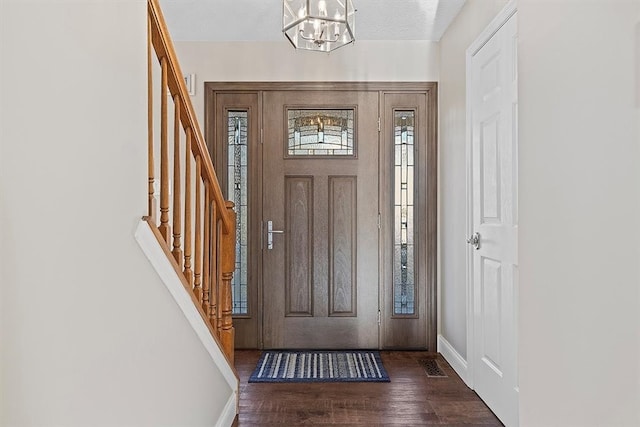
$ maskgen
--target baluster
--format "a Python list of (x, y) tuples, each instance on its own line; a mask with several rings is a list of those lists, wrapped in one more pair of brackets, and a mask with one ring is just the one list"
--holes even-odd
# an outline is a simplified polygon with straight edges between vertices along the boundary
[(219, 337), (218, 322), (218, 313), (217, 306), (219, 287), (218, 267), (219, 259), (219, 242), (218, 238), (219, 234), (219, 222), (217, 212), (217, 207), (216, 203), (212, 203), (211, 211), (212, 209), (212, 223), (210, 241), (211, 239), (210, 270), (209, 274), (211, 285), (210, 298), (209, 321)]
[(181, 99), (179, 93), (174, 96), (174, 148), (173, 197), (173, 248), (172, 253), (180, 268), (182, 264), (181, 233), (181, 211), (180, 207), (181, 195), (180, 158), (180, 107)]
[(201, 156), (196, 154), (196, 172), (195, 179), (196, 183), (195, 200), (195, 252), (194, 289), (194, 293), (198, 301), (202, 304), (202, 289), (201, 285), (202, 267), (202, 211), (201, 188), (202, 184), (201, 179)]
[[(223, 320), (222, 316), (223, 302), (223, 260), (225, 249), (223, 242), (223, 224), (220, 219), (218, 226), (217, 233), (217, 252), (218, 256), (217, 261), (217, 298), (216, 321), (216, 327), (219, 338), (221, 333)], [(226, 209), (226, 205), (222, 209)]]
[(210, 239), (211, 221), (210, 210), (211, 204), (209, 187), (208, 183), (205, 183), (204, 190), (204, 217), (203, 260), (203, 297), (202, 306), (207, 319), (209, 318), (210, 300), (210, 249), (211, 243)]
[(193, 285), (193, 272), (191, 268), (192, 241), (191, 237), (192, 227), (191, 189), (192, 185), (191, 178), (191, 160), (192, 138), (192, 131), (190, 127), (186, 129), (185, 171), (185, 195), (184, 199), (185, 207), (184, 242), (184, 275), (189, 285), (189, 289), (192, 289)]
[(148, 215), (151, 220), (151, 222), (155, 224), (155, 216), (154, 177), (154, 152), (153, 129), (153, 86), (152, 53), (151, 19), (148, 17), (147, 28), (148, 44), (147, 48), (148, 84)]
[(235, 204), (230, 201), (226, 202), (227, 213), (230, 219), (230, 229), (223, 233), (222, 238), (221, 268), (222, 272), (222, 289), (219, 303), (222, 319), (221, 324), (220, 337), (223, 349), (233, 365), (234, 333), (234, 329), (232, 319), (232, 296), (231, 283), (235, 269), (236, 243), (236, 215), (233, 209)]
[(163, 56), (160, 61), (161, 65), (161, 131), (161, 178), (160, 221), (159, 230), (165, 241), (170, 245), (169, 206), (169, 160), (167, 135), (168, 129), (167, 100), (168, 77), (167, 64), (167, 58)]

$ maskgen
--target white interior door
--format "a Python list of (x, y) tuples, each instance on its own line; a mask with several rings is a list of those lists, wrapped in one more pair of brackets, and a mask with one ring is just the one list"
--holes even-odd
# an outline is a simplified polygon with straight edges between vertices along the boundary
[(472, 282), (473, 304), (472, 314), (473, 334), (471, 358), (474, 389), (506, 426), (518, 425), (517, 346), (518, 221), (517, 184), (517, 32), (516, 15), (514, 11), (509, 19), (476, 52), (470, 52), (470, 74), (471, 176), (470, 243), (470, 278)]

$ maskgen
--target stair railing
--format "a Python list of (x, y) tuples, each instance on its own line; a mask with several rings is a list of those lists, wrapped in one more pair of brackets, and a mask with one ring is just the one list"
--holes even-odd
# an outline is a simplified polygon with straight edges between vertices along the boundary
[[(236, 242), (236, 220), (233, 202), (225, 200), (195, 114), (164, 18), (157, 0), (148, 0), (148, 187), (148, 214), (145, 218), (212, 333), (233, 367), (234, 328), (232, 322), (231, 282), (235, 268)], [(154, 84), (154, 76), (159, 65), (160, 71), (159, 102), (154, 103), (158, 88)], [(156, 203), (158, 170), (159, 174), (159, 207)], [(168, 114), (173, 105), (173, 117)], [(153, 136), (159, 132), (159, 139)]]

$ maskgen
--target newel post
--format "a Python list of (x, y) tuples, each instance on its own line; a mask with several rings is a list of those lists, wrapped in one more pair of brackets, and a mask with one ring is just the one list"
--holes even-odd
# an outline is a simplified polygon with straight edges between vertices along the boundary
[(220, 325), (219, 329), (221, 342), (224, 350), (232, 364), (234, 360), (234, 329), (232, 319), (232, 296), (231, 283), (235, 269), (236, 243), (236, 215), (233, 202), (227, 200), (226, 205), (227, 211), (230, 221), (230, 229), (223, 233), (221, 243), (221, 262), (222, 284), (220, 291), (219, 304), (220, 312)]

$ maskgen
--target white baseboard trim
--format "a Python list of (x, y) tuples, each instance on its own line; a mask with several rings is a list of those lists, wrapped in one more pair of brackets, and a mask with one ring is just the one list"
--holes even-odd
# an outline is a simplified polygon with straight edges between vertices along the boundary
[(467, 386), (472, 387), (472, 384), (469, 378), (469, 374), (467, 361), (463, 358), (447, 340), (443, 336), (439, 334), (437, 340), (437, 349), (465, 383)]
[(229, 398), (226, 404), (218, 421), (215, 425), (217, 427), (228, 427), (232, 426), (236, 416), (237, 412), (237, 394), (235, 391)]
[(171, 294), (191, 325), (215, 364), (219, 369), (232, 391), (230, 399), (234, 402), (232, 406), (235, 418), (236, 399), (238, 395), (238, 380), (216, 341), (215, 341), (187, 291), (178, 277), (171, 263), (167, 258), (156, 238), (146, 221), (140, 220), (135, 232), (135, 238), (144, 253)]

